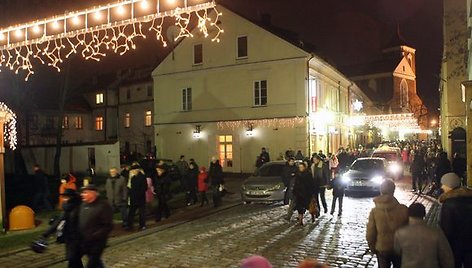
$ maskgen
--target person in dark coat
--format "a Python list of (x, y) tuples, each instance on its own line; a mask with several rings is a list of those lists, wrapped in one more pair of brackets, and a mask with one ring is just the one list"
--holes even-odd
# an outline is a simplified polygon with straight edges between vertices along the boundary
[(210, 164), (209, 173), (209, 177), (213, 194), (213, 201), (214, 207), (218, 207), (220, 205), (221, 201), (222, 194), (220, 190), (220, 187), (224, 184), (223, 175), (223, 171), (218, 159), (216, 157), (212, 157), (212, 160)]
[(412, 177), (412, 191), (414, 192), (418, 191), (420, 194), (422, 191), (422, 186), (423, 178), (425, 171), (426, 165), (425, 161), (424, 156), (421, 151), (419, 151), (414, 154), (414, 157), (410, 167), (410, 169)]
[(122, 224), (123, 227), (127, 227), (128, 201), (128, 195), (127, 180), (119, 173), (117, 168), (111, 168), (109, 171), (109, 176), (106, 181), (105, 189), (106, 189), (107, 200), (112, 207), (114, 211), (118, 210), (121, 214)]
[(441, 178), (442, 188), (444, 192), (439, 198), (439, 202), (442, 203), (440, 215), (439, 224), (449, 242), (454, 256), (456, 268), (467, 267), (472, 267), (472, 210), (472, 190), (465, 187), (461, 187), (461, 180), (457, 174), (451, 172), (446, 174)]
[(465, 181), (466, 175), (466, 170), (467, 166), (466, 159), (459, 154), (460, 153), (455, 153), (452, 162), (452, 171), (457, 174), (461, 179), (462, 177), (462, 184), (465, 185), (466, 185), (466, 179)]
[(338, 216), (342, 216), (343, 199), (345, 192), (346, 185), (343, 181), (341, 176), (339, 175), (335, 175), (333, 179), (330, 183), (330, 187), (332, 188), (333, 192), (333, 197), (331, 207), (331, 215), (333, 215), (335, 210), (336, 204), (337, 199), (339, 203), (338, 213)]
[(167, 203), (170, 197), (170, 187), (171, 179), (165, 167), (159, 164), (156, 168), (157, 172), (153, 182), (154, 186), (155, 193), (158, 200), (158, 204), (155, 216), (156, 223), (157, 222), (161, 221), (162, 217), (166, 218), (170, 217), (170, 209)]
[(329, 185), (331, 178), (331, 172), (329, 169), (329, 163), (322, 160), (321, 156), (317, 155), (314, 155), (313, 160), (313, 164), (311, 168), (312, 173), (315, 184), (315, 188), (316, 192), (315, 192), (317, 204), (321, 211), (320, 202), (324, 209), (324, 213), (328, 213), (328, 209), (325, 195), (326, 189)]
[(260, 155), (260, 160), (261, 158), (262, 164), (264, 164), (270, 162), (270, 156), (265, 147), (262, 147)]
[(338, 163), (338, 165), (340, 173), (344, 172), (348, 167), (350, 164), (349, 156), (346, 151), (342, 148), (340, 148), (337, 157), (339, 165)]
[(314, 194), (314, 189), (315, 187), (313, 178), (305, 163), (300, 163), (298, 166), (298, 171), (296, 175), (293, 191), (293, 193), (295, 200), (295, 208), (298, 212), (299, 216), (299, 224), (303, 226), (303, 217), (306, 211), (309, 207), (309, 205)]
[(48, 178), (39, 165), (35, 164), (33, 168), (34, 174), (34, 179), (33, 183), (34, 191), (33, 203), (32, 208), (37, 212), (43, 209), (46, 210), (52, 210), (52, 206), (49, 200), (50, 190), (49, 192)]
[(46, 232), (41, 235), (43, 239), (47, 239), (50, 236), (58, 231), (58, 228), (62, 228), (62, 238), (58, 237), (58, 242), (62, 242), (65, 243), (66, 251), (66, 258), (68, 261), (68, 267), (74, 268), (79, 267), (83, 267), (79, 256), (80, 250), (80, 239), (78, 227), (79, 221), (79, 214), (81, 202), (81, 197), (74, 189), (67, 189), (60, 195), (65, 198), (62, 206), (63, 212), (61, 216), (57, 219), (54, 222)]
[(196, 162), (190, 162), (188, 171), (186, 177), (186, 200), (187, 206), (191, 206), (192, 204), (196, 204), (198, 201), (196, 190), (197, 189), (198, 179), (199, 172), (198, 167), (195, 163)]
[(286, 190), (284, 198), (284, 205), (289, 204), (289, 202), (292, 198), (293, 196), (292, 194), (295, 177), (298, 170), (298, 169), (295, 165), (295, 159), (293, 158), (288, 159), (288, 160), (283, 168), (282, 180), (286, 188)]
[(137, 210), (139, 213), (139, 228), (142, 230), (146, 229), (145, 218), (146, 192), (148, 190), (148, 186), (146, 178), (143, 170), (137, 165), (133, 165), (130, 169), (129, 178), (127, 186), (129, 195), (129, 211), (127, 225), (128, 230), (132, 228), (134, 221), (134, 217)]
[(436, 168), (435, 173), (435, 179), (436, 185), (440, 186), (440, 182), (443, 175), (450, 172), (451, 170), (451, 164), (447, 157), (447, 153), (445, 152), (441, 152), (440, 154), (439, 152), (439, 157)]
[(97, 189), (94, 185), (90, 184), (82, 188), (81, 196), (83, 201), (80, 206), (79, 219), (80, 250), (79, 259), (81, 259), (83, 255), (87, 255), (88, 259), (87, 268), (93, 268), (104, 267), (104, 266), (101, 260), (101, 256), (105, 248), (107, 242), (108, 236), (112, 229), (113, 225), (113, 212), (111, 207), (108, 202), (100, 198)]

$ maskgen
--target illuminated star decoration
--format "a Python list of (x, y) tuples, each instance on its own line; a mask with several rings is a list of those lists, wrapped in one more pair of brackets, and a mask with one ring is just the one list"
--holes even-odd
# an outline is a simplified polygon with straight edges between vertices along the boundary
[[(189, 4), (190, 0), (125, 0), (106, 5), (68, 13), (46, 19), (0, 29), (0, 67), (6, 67), (17, 74), (21, 71), (25, 72), (25, 81), (34, 73), (33, 65), (38, 62), (54, 68), (59, 72), (62, 62), (73, 54), (80, 54), (84, 59), (99, 61), (110, 52), (122, 55), (131, 50), (136, 49), (135, 39), (144, 38), (151, 34), (166, 47), (168, 41), (174, 42), (185, 37), (193, 37), (191, 30), (191, 19), (196, 18), (196, 26), (205, 38), (210, 37), (212, 42), (220, 42), (219, 36), (225, 31), (221, 28), (219, 19), (222, 13), (218, 11), (214, 1), (200, 1), (193, 5)], [(173, 24), (179, 28), (178, 35), (172, 40), (165, 40), (163, 36), (164, 22), (173, 18)]]
[(357, 98), (352, 105), (353, 105), (353, 109), (358, 112), (363, 109), (363, 102), (359, 101)]
[(2, 102), (0, 102), (0, 117), (4, 117), (5, 121), (4, 128), (4, 139), (8, 144), (10, 149), (14, 150), (16, 149), (17, 141), (16, 119), (16, 115), (15, 114), (7, 105)]

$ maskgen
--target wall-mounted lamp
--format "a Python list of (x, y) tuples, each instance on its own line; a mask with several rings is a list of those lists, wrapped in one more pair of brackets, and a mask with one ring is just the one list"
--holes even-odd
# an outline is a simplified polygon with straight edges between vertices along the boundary
[(253, 124), (252, 123), (248, 123), (246, 130), (246, 136), (253, 136), (254, 132), (253, 130), (254, 130)]
[(201, 125), (197, 125), (196, 124), (195, 129), (193, 132), (193, 138), (197, 139), (201, 138)]

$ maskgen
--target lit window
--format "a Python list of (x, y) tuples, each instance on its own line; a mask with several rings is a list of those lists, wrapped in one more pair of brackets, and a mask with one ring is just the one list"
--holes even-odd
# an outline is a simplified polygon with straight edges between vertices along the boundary
[(233, 165), (233, 142), (232, 135), (222, 135), (218, 136), (218, 154), (220, 162), (220, 164), (224, 167), (232, 167)]
[(76, 116), (75, 121), (76, 130), (77, 129), (83, 129), (83, 120), (82, 116)]
[(193, 64), (195, 65), (202, 64), (203, 62), (203, 48), (202, 44), (196, 44), (198, 45), (194, 45), (194, 60)]
[(104, 95), (103, 93), (99, 93), (97, 94), (96, 95), (96, 104), (103, 104), (104, 102)]
[(64, 129), (68, 129), (69, 127), (69, 118), (68, 116), (64, 116), (63, 121), (62, 128)]
[(248, 56), (248, 45), (247, 40), (248, 42), (247, 36), (239, 36), (237, 40), (237, 58), (247, 58)]
[(95, 119), (95, 128), (97, 131), (101, 131), (103, 130), (103, 126), (104, 120), (102, 116), (97, 116)]
[(254, 84), (254, 106), (263, 106), (267, 105), (267, 81), (265, 80), (261, 80), (259, 81), (255, 81)]
[(124, 126), (125, 128), (129, 128), (130, 126), (131, 121), (130, 114), (131, 113), (125, 113), (124, 118)]
[(146, 111), (145, 114), (145, 126), (148, 127), (152, 125), (152, 111)]
[(188, 111), (192, 110), (192, 89), (190, 88), (186, 88), (182, 90), (182, 111)]

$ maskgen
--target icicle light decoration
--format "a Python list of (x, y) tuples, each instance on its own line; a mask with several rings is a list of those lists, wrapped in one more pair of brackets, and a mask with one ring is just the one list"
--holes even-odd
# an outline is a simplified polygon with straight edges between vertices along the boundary
[[(50, 66), (60, 72), (60, 64), (73, 54), (80, 54), (84, 59), (99, 61), (110, 52), (122, 55), (131, 50), (136, 48), (135, 39), (140, 38), (146, 38), (148, 34), (152, 34), (165, 48), (169, 41), (174, 42), (185, 37), (192, 37), (190, 26), (191, 19), (195, 16), (197, 22), (196, 26), (204, 37), (210, 37), (212, 42), (220, 42), (219, 37), (224, 31), (219, 24), (219, 19), (222, 13), (217, 10), (215, 1), (193, 0), (126, 0), (102, 6), (95, 7), (80, 11), (72, 12), (46, 19), (0, 29), (0, 67), (6, 67), (17, 74), (21, 71), (25, 71), (25, 81), (34, 73), (33, 66), (37, 62)], [(165, 40), (163, 36), (163, 26), (166, 19), (174, 19), (174, 25), (179, 28), (177, 35), (173, 40)]]
[(16, 149), (17, 141), (16, 119), (16, 115), (5, 103), (1, 102), (0, 103), (0, 115), (5, 118), (4, 127), (4, 139), (8, 144), (10, 149), (14, 150)]

